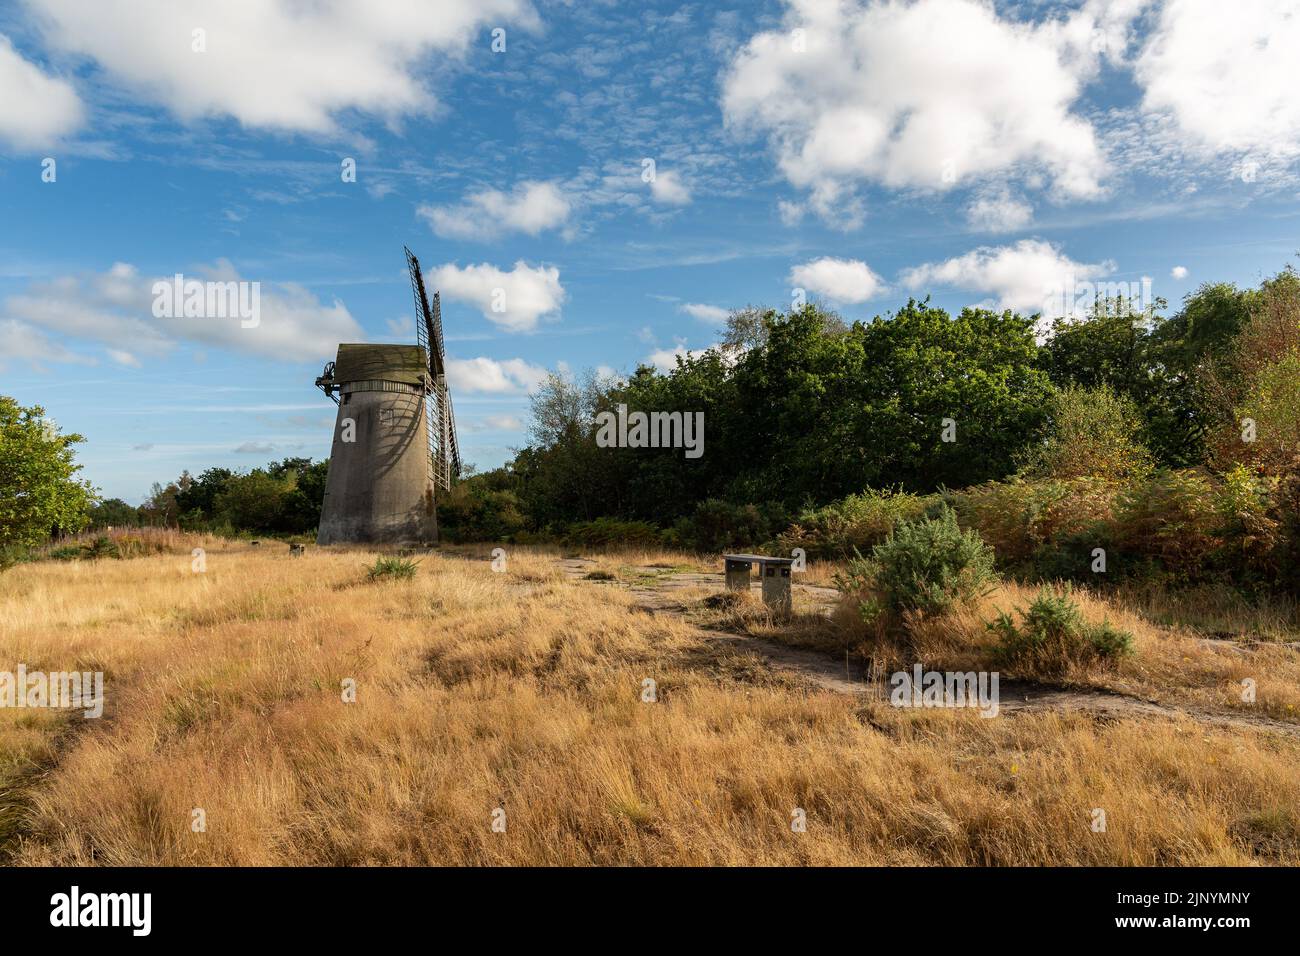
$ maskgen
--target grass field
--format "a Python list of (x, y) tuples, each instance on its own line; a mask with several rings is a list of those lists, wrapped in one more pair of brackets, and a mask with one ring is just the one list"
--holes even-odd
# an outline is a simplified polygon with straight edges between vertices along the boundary
[[(675, 568), (716, 571), (685, 555), (593, 555), (598, 574), (566, 574), (558, 551), (511, 549), (505, 572), (493, 572), (487, 549), (424, 558), (410, 580), (368, 579), (376, 554), (312, 549), (293, 559), (284, 545), (177, 539), (165, 551), (133, 558), (27, 563), (0, 576), (0, 669), (104, 671), (107, 706), (99, 721), (60, 711), (0, 709), (0, 854), (10, 864), (196, 865), (355, 864), (1300, 864), (1300, 668), (1294, 648), (1211, 641), (1171, 620), (1178, 603), (1166, 600), (1148, 614), (1138, 594), (1113, 603), (1084, 594), (1085, 613), (1133, 629), (1137, 653), (1115, 669), (1067, 674), (1065, 685), (1170, 708), (1164, 713), (1028, 708), (987, 720), (964, 710), (904, 710), (867, 695), (825, 691), (761, 650), (777, 641), (873, 658), (888, 665), (973, 666), (987, 662), (986, 616), (1032, 596), (1033, 590), (1010, 584), (952, 620), (919, 624), (910, 643), (872, 636), (843, 611), (825, 617), (799, 596), (793, 622), (776, 621), (754, 604), (711, 609), (708, 584), (679, 590), (674, 608), (650, 614), (637, 596)], [(206, 547), (206, 572), (192, 571), (192, 546)], [(751, 635), (755, 645), (715, 639), (718, 630)], [(1240, 700), (1245, 677), (1257, 682), (1257, 702)], [(1248, 624), (1284, 636), (1287, 624)], [(818, 568), (815, 582), (829, 584), (833, 569)], [(791, 828), (801, 810), (807, 830)]]

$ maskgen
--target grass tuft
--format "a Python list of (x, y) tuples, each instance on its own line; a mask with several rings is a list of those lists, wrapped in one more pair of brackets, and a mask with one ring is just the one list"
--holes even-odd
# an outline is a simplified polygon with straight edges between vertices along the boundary
[(372, 581), (384, 579), (404, 580), (414, 577), (420, 561), (413, 559), (389, 556), (380, 556), (368, 570), (367, 578)]

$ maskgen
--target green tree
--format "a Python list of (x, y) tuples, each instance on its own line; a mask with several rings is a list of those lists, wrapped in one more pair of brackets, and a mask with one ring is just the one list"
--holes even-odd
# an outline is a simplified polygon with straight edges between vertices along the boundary
[(285, 459), (294, 462), (292, 469), (285, 469), (283, 473), (288, 476), (292, 486), (284, 495), (281, 503), (280, 530), (295, 533), (307, 532), (316, 529), (319, 525), (328, 471), (328, 459), (313, 464), (310, 459)]
[(1147, 396), (1149, 388), (1149, 331), (1158, 321), (1152, 311), (1134, 311), (1127, 300), (1097, 300), (1090, 316), (1085, 319), (1061, 318), (1053, 322), (1050, 335), (1041, 353), (1043, 366), (1056, 384), (1094, 388), (1104, 385), (1141, 403)]
[(608, 410), (625, 403), (630, 411), (677, 411), (703, 421), (704, 433), (695, 437), (703, 442), (703, 453), (699, 458), (686, 459), (684, 449), (601, 449), (607, 475), (617, 483), (618, 510), (606, 513), (663, 523), (691, 511), (701, 501), (714, 496), (736, 473), (737, 440), (743, 437), (736, 411), (735, 384), (728, 354), (715, 349), (699, 354), (679, 356), (675, 367), (665, 375), (643, 365), (623, 386), (614, 388), (603, 397), (601, 407)]
[(178, 511), (180, 519), (187, 528), (201, 528), (210, 527), (215, 517), (215, 502), (217, 497), (226, 487), (235, 474), (231, 469), (216, 467), (205, 469), (198, 477), (191, 480), (183, 491), (178, 491), (176, 498)]
[[(1046, 373), (1038, 366), (1033, 321), (1012, 314), (969, 309), (955, 317), (924, 302), (911, 302), (896, 314), (846, 328), (837, 317), (811, 304), (789, 313), (741, 314), (748, 324), (732, 323), (744, 347), (723, 347), (681, 357), (667, 373), (641, 366), (627, 381), (551, 378), (534, 397), (532, 441), (509, 466), (534, 529), (605, 516), (667, 524), (692, 515), (701, 501), (777, 506), (789, 510), (836, 499), (870, 486), (901, 485), (914, 491), (969, 484), (1010, 474), (1013, 454), (1035, 434), (1051, 391)], [(704, 415), (704, 456), (688, 459), (680, 448), (599, 448), (595, 442), (594, 415), (623, 405), (630, 411)], [(953, 419), (956, 441), (945, 441), (945, 419)]]
[(216, 518), (227, 522), (236, 530), (262, 533), (281, 530), (282, 509), (285, 496), (292, 488), (292, 484), (284, 478), (277, 478), (260, 468), (247, 473), (234, 475), (215, 499)]
[(1146, 472), (1151, 468), (1151, 454), (1136, 439), (1142, 428), (1141, 415), (1132, 400), (1104, 384), (1094, 388), (1069, 386), (1053, 395), (1049, 403), (1046, 429), (1041, 439), (1022, 454), (1023, 471), (1030, 476), (1066, 479), (1085, 477), (1099, 477), (1118, 480)]
[(1205, 380), (1216, 427), (1211, 440), (1216, 463), (1225, 469), (1238, 462), (1272, 475), (1285, 475), (1300, 448), (1300, 276), (1288, 269), (1263, 285), (1258, 296), (1252, 300), (1250, 316), (1220, 362), (1207, 369)]
[(1185, 298), (1179, 312), (1166, 319), (1158, 315), (1165, 303), (1159, 299), (1146, 311), (1137, 311), (1125, 300), (1100, 300), (1086, 320), (1057, 320), (1041, 353), (1041, 362), (1057, 386), (1107, 387), (1135, 402), (1141, 416), (1140, 442), (1151, 450), (1158, 464), (1176, 467), (1195, 465), (1205, 461), (1207, 439), (1226, 417), (1247, 384), (1240, 378), (1242, 363), (1233, 357), (1236, 344), (1269, 297), (1288, 296), (1300, 285), (1300, 278), (1289, 268), (1262, 283), (1259, 289), (1240, 289), (1231, 283), (1206, 283)]
[(1257, 290), (1241, 290), (1231, 283), (1206, 283), (1185, 297), (1181, 310), (1153, 331), (1153, 339), (1161, 349), (1164, 358), (1174, 367), (1188, 370), (1196, 368), (1207, 360), (1221, 355), (1245, 326), (1260, 294)]
[(588, 520), (601, 514), (618, 514), (626, 491), (613, 473), (618, 463), (595, 444), (595, 416), (615, 382), (589, 372), (575, 379), (551, 374), (532, 397), (532, 421), (530, 429), (530, 447), (517, 454), (511, 468), (520, 481), (521, 496), (537, 527), (576, 520)]
[(95, 528), (139, 526), (140, 518), (137, 508), (118, 498), (113, 498), (100, 501), (91, 508), (89, 514), (89, 524)]
[(1038, 366), (1033, 321), (1008, 313), (966, 308), (956, 318), (926, 302), (911, 301), (897, 313), (853, 326), (842, 333), (827, 331), (821, 316), (810, 306), (773, 322), (765, 345), (746, 354), (735, 366), (735, 424), (737, 457), (750, 474), (737, 488), (748, 500), (779, 500), (791, 505), (832, 500), (868, 487), (901, 486), (908, 490), (931, 490), (941, 485), (957, 487), (1007, 475), (1014, 452), (1028, 441), (1038, 427), (1051, 384)]
[[(722, 351), (737, 354), (766, 345), (772, 325), (781, 319), (781, 314), (776, 310), (750, 306), (735, 310), (728, 315), (721, 341)], [(816, 315), (822, 326), (822, 331), (828, 334), (842, 333), (847, 329), (847, 325), (838, 313), (815, 305), (810, 307), (812, 314)]]
[(181, 515), (179, 501), (185, 494), (194, 481), (187, 472), (183, 472), (180, 478), (165, 485), (155, 482), (152, 486), (148, 496), (138, 510), (143, 523), (157, 527), (179, 527)]
[(1041, 363), (1059, 388), (1074, 386), (1092, 390), (1104, 386), (1133, 402), (1140, 413), (1139, 442), (1151, 450), (1158, 463), (1173, 466), (1193, 465), (1202, 459), (1205, 422), (1202, 400), (1196, 388), (1198, 363), (1209, 334), (1192, 341), (1182, 334), (1200, 308), (1193, 300), (1176, 319), (1165, 320), (1157, 314), (1166, 304), (1158, 298), (1148, 310), (1137, 311), (1127, 299), (1099, 300), (1085, 320), (1057, 319), (1041, 352)]
[(95, 498), (95, 488), (76, 477), (82, 466), (75, 463), (73, 445), (86, 441), (80, 434), (62, 434), (46, 417), (41, 406), (22, 407), (12, 398), (0, 396), (0, 548), (33, 546), (55, 534), (80, 531), (87, 523), (89, 509)]

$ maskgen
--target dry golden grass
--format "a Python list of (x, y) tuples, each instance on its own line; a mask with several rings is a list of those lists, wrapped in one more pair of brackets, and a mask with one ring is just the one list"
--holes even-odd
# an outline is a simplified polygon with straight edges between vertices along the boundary
[[(935, 617), (914, 616), (900, 621), (886, 617), (869, 626), (863, 623), (852, 600), (845, 597), (828, 618), (818, 603), (796, 592), (791, 617), (779, 618), (754, 597), (717, 606), (703, 591), (690, 593), (699, 605), (694, 618), (701, 624), (843, 655), (846, 651), (887, 670), (908, 669), (917, 661), (937, 670), (997, 670), (1010, 679), (1043, 680), (1069, 687), (1101, 689), (1164, 703), (1300, 723), (1300, 652), (1267, 639), (1249, 640), (1252, 632), (1243, 628), (1241, 642), (1208, 639), (1192, 628), (1152, 624), (1152, 613), (1135, 604), (1130, 596), (1119, 603), (1083, 588), (1071, 592), (1088, 624), (1107, 622), (1133, 635), (1135, 653), (1110, 665), (1069, 666), (1063, 675), (1044, 675), (1030, 669), (1008, 665), (999, 658), (997, 640), (986, 625), (1000, 613), (1026, 607), (1040, 591), (1040, 586), (1006, 581), (978, 602)], [(1247, 679), (1254, 682), (1254, 701), (1243, 696)], [(1171, 599), (1161, 594), (1161, 607), (1173, 606)]]
[(1295, 596), (1265, 595), (1252, 599), (1225, 585), (1207, 585), (1174, 593), (1155, 584), (1131, 583), (1121, 586), (1109, 599), (1154, 624), (1177, 626), (1213, 638), (1237, 638), (1266, 642), (1300, 642), (1300, 601)]
[[(1281, 734), (1209, 728), (1190, 720), (1097, 721), (1082, 714), (1029, 713), (987, 720), (972, 712), (906, 711), (814, 689), (733, 647), (711, 642), (682, 615), (642, 613), (624, 587), (571, 580), (556, 566), (559, 553), (512, 548), (506, 573), (493, 573), (485, 549), (465, 549), (471, 558), (425, 556), (413, 581), (366, 583), (372, 553), (316, 550), (292, 560), (284, 547), (211, 543), (204, 575), (191, 572), (189, 551), (130, 560), (24, 565), (0, 577), (0, 668), (104, 669), (107, 710), (102, 721), (0, 709), (0, 849), (16, 864), (1197, 864), (1300, 863), (1300, 743)], [(1140, 634), (1141, 671), (1116, 677), (1151, 682), (1191, 672), (1155, 631)], [(684, 561), (680, 555), (606, 555), (614, 569)], [(791, 832), (793, 809), (807, 811), (807, 833)], [(1093, 808), (1106, 810), (1107, 832), (1091, 831)], [(343, 679), (356, 680), (356, 703), (341, 700)], [(206, 811), (206, 833), (190, 829), (195, 807)], [(641, 701), (645, 679), (656, 681), (657, 702)], [(505, 834), (490, 826), (497, 807), (506, 812)]]
[[(1109, 665), (1071, 666), (1059, 680), (1063, 685), (1104, 689), (1149, 700), (1300, 723), (1300, 653), (1268, 642), (1245, 647), (1233, 642), (1208, 640), (1189, 630), (1152, 624), (1146, 615), (1127, 605), (1116, 606), (1098, 594), (1077, 588), (1071, 593), (1089, 624), (1109, 623), (1134, 635), (1134, 653)], [(980, 602), (942, 617), (909, 621), (904, 640), (879, 642), (872, 636), (859, 647), (892, 663), (920, 660), (937, 669), (1000, 669), (1008, 678), (1041, 679), (1043, 675), (999, 662), (996, 639), (985, 626), (997, 613), (1027, 606), (1039, 592), (1039, 587), (1005, 582)], [(1254, 701), (1243, 698), (1244, 682), (1254, 681)]]

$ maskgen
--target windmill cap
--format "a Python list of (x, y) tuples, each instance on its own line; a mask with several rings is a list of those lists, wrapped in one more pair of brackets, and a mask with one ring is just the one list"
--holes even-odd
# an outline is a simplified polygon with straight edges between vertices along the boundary
[(333, 379), (339, 384), (360, 381), (385, 381), (416, 385), (421, 385), (428, 373), (427, 361), (423, 347), (409, 344), (339, 344)]

